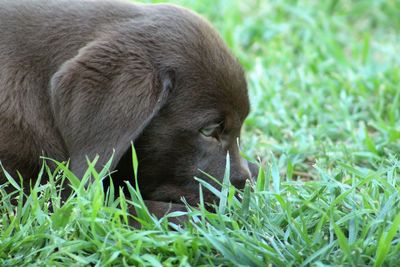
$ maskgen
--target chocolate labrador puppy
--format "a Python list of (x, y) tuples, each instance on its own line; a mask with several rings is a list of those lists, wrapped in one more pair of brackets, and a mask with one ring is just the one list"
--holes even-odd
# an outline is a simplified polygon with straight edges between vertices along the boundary
[(87, 168), (86, 158), (93, 159), (96, 155), (100, 156), (96, 167), (100, 169), (113, 154), (111, 169), (114, 183), (119, 184), (124, 180), (132, 180), (132, 170), (130, 144), (134, 142), (139, 160), (139, 182), (142, 194), (148, 200), (178, 203), (183, 195), (191, 205), (198, 202), (198, 185), (194, 179), (195, 176), (207, 179), (203, 171), (221, 180), (226, 164), (226, 153), (230, 153), (231, 181), (236, 187), (243, 187), (245, 180), (252, 177), (248, 162), (240, 156), (237, 142), (242, 124), (249, 111), (249, 103), (245, 78), (241, 67), (212, 26), (199, 16), (185, 9), (170, 5), (138, 5), (126, 2), (69, 0), (65, 1), (0, 0), (0, 159), (5, 169), (14, 174), (18, 170), (25, 179), (34, 179), (41, 165), (40, 155), (63, 161), (70, 160), (70, 168), (80, 178)]

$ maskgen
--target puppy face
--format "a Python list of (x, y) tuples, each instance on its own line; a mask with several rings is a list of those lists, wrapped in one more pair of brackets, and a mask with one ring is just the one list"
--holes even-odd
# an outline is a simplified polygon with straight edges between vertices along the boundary
[[(238, 141), (242, 124), (249, 111), (248, 97), (238, 97), (238, 91), (247, 91), (242, 75), (235, 80), (231, 80), (224, 86), (231, 86), (225, 91), (231, 91), (230, 95), (224, 96), (215, 92), (224, 91), (219, 88), (204, 89), (207, 84), (196, 82), (191, 91), (183, 93), (180, 97), (173, 97), (152, 121), (135, 143), (139, 159), (139, 179), (142, 192), (147, 199), (169, 201), (178, 201), (181, 196), (185, 196), (190, 203), (197, 203), (198, 185), (193, 176), (208, 180), (202, 171), (221, 179), (225, 169), (227, 151), (231, 158), (231, 182), (238, 187), (243, 187), (246, 179), (252, 178), (247, 162), (239, 156)], [(186, 83), (182, 82), (182, 86), (191, 86)]]
[[(176, 54), (165, 55), (166, 61), (174, 63), (174, 82), (166, 103), (134, 142), (139, 160), (139, 171), (138, 175), (141, 191), (145, 199), (178, 202), (183, 195), (190, 204), (197, 204), (199, 187), (194, 177), (202, 178), (215, 185), (203, 172), (207, 173), (218, 179), (222, 180), (226, 164), (226, 156), (228, 152), (230, 156), (231, 176), (231, 181), (237, 188), (242, 188), (246, 180), (255, 176), (254, 169), (252, 175), (248, 163), (239, 154), (238, 143), (243, 122), (249, 112), (249, 103), (246, 82), (242, 68), (219, 39), (215, 39), (197, 49), (189, 55), (185, 55), (182, 61), (176, 59)], [(125, 155), (116, 168), (120, 171), (131, 165), (130, 157)], [(213, 197), (205, 191), (205, 200), (212, 201)]]

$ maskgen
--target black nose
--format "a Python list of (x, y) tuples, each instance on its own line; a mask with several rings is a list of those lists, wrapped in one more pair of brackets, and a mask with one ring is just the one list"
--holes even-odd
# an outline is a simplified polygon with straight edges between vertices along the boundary
[(259, 168), (256, 164), (245, 161), (244, 160), (238, 171), (232, 175), (230, 180), (232, 185), (239, 189), (243, 189), (245, 186), (246, 180), (249, 179), (254, 181), (256, 180), (258, 176), (258, 172)]
[(235, 187), (239, 189), (243, 189), (245, 185), (247, 178), (241, 177), (235, 176), (237, 177), (231, 177), (231, 184)]
[(237, 172), (233, 172), (230, 180), (232, 185), (233, 185), (237, 188), (240, 189), (244, 188), (246, 181), (246, 180), (251, 178), (252, 176), (252, 174), (249, 167), (249, 163), (246, 160), (242, 159), (241, 160), (240, 165), (236, 171)]

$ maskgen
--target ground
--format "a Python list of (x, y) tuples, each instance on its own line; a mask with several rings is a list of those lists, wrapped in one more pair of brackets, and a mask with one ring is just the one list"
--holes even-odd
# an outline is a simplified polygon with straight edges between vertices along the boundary
[[(102, 265), (185, 266), (193, 265), (254, 266), (308, 266), (340, 265), (353, 266), (400, 266), (400, 160), (400, 1), (334, 0), (328, 1), (294, 0), (272, 1), (183, 0), (174, 2), (194, 10), (207, 17), (218, 30), (243, 65), (247, 74), (252, 110), (245, 124), (241, 143), (243, 152), (250, 159), (260, 158), (262, 168), (257, 184), (247, 186), (240, 198), (235, 199), (233, 188), (226, 187), (219, 193), (220, 199), (216, 214), (210, 213), (203, 208), (189, 210), (190, 222), (184, 227), (168, 225), (165, 218), (160, 221), (150, 217), (145, 210), (139, 215), (144, 225), (142, 229), (132, 229), (125, 224), (127, 217), (125, 206), (132, 196), (117, 200), (105, 197), (97, 180), (86, 194), (83, 187), (60, 209), (54, 185), (35, 187), (27, 203), (12, 207), (4, 194), (0, 206), (0, 266), (19, 266), (32, 263), (54, 265)], [(48, 212), (49, 201), (58, 209), (55, 213)], [(133, 200), (140, 198), (132, 188)], [(72, 175), (67, 172), (63, 175), (73, 179)]]

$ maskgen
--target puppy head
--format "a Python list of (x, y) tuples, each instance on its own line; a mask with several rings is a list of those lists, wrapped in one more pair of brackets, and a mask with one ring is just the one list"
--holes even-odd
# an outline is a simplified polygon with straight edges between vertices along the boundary
[(134, 142), (139, 158), (139, 180), (142, 193), (146, 199), (177, 202), (183, 196), (192, 204), (197, 202), (198, 186), (193, 176), (204, 178), (203, 171), (217, 178), (222, 178), (225, 168), (226, 153), (230, 154), (231, 182), (241, 188), (246, 180), (252, 176), (247, 162), (239, 156), (238, 145), (241, 126), (249, 111), (249, 104), (245, 79), (242, 69), (213, 28), (198, 16), (184, 9), (166, 5), (141, 6), (143, 16), (110, 27), (103, 32), (100, 37), (81, 50), (77, 56), (63, 64), (52, 80), (52, 101), (55, 117), (70, 154), (72, 169), (80, 176), (85, 169), (85, 157), (100, 154), (98, 165), (104, 164), (115, 149), (114, 160), (111, 168), (117, 171), (113, 176), (117, 184), (122, 180), (131, 180), (130, 142)]
[[(172, 97), (153, 119), (136, 141), (135, 146), (137, 150), (139, 159), (139, 179), (142, 192), (146, 198), (155, 200), (176, 201), (183, 195), (191, 203), (197, 202), (198, 184), (195, 180), (194, 176), (211, 181), (202, 172), (208, 173), (218, 179), (222, 179), (226, 164), (226, 155), (229, 151), (231, 171), (231, 181), (236, 187), (243, 188), (246, 179), (252, 178), (247, 161), (240, 156), (238, 148), (238, 140), (240, 136), (240, 131), (243, 121), (247, 115), (249, 106), (247, 96), (237, 97), (241, 94), (236, 90), (246, 90), (236, 84), (220, 84), (217, 88), (203, 89), (210, 86), (202, 79), (194, 83), (191, 89), (186, 91), (179, 97)], [(177, 79), (177, 83), (182, 82), (181, 86), (191, 86), (186, 81)], [(225, 95), (216, 93), (224, 90), (231, 93)], [(235, 76), (229, 81), (235, 83)], [(227, 86), (225, 90), (221, 86)]]
[[(238, 143), (243, 122), (249, 112), (249, 102), (245, 77), (241, 66), (212, 27), (200, 18), (188, 12), (179, 10), (183, 14), (177, 22), (175, 10), (169, 18), (169, 8), (162, 5), (163, 15), (158, 21), (166, 20), (165, 24), (170, 26), (164, 29), (163, 35), (167, 37), (157, 39), (165, 42), (164, 50), (154, 58), (160, 68), (169, 70), (172, 77), (171, 91), (165, 104), (135, 141), (135, 146), (139, 160), (139, 180), (142, 193), (146, 199), (169, 201), (179, 201), (181, 196), (185, 196), (189, 203), (198, 203), (198, 182), (193, 178), (196, 176), (211, 182), (202, 172), (208, 173), (218, 179), (222, 179), (226, 164), (226, 153), (230, 154), (231, 181), (236, 187), (243, 188), (245, 181), (257, 174), (250, 172), (249, 164), (239, 154)], [(126, 163), (122, 160), (118, 168), (123, 170)], [(213, 198), (207, 194), (209, 200)], [(172, 20), (176, 25), (171, 24)]]

